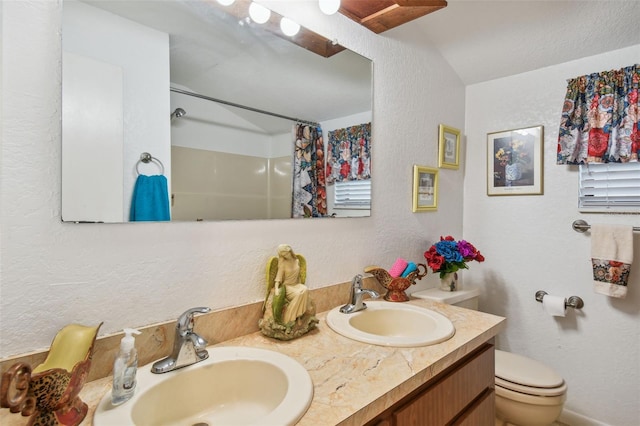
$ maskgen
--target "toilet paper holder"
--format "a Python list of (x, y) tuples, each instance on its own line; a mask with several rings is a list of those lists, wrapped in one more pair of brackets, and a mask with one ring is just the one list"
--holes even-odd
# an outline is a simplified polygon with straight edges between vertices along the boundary
[[(576, 309), (580, 309), (584, 307), (584, 303), (582, 299), (577, 296), (572, 296), (567, 299), (565, 297), (565, 308), (570, 307)], [(535, 297), (536, 301), (542, 303), (544, 296), (548, 294), (548, 293), (542, 290), (540, 290), (535, 293)]]

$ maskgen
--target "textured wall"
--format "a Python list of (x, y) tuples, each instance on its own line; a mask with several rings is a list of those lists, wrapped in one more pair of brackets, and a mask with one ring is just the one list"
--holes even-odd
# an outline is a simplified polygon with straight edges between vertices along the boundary
[[(203, 305), (220, 308), (261, 300), (264, 292), (264, 265), (280, 243), (287, 242), (308, 258), (308, 285), (317, 288), (349, 280), (366, 265), (377, 264), (389, 267), (398, 256), (418, 261), (426, 247), (442, 233), (462, 234), (462, 170), (442, 170), (438, 212), (411, 214), (412, 172), (413, 163), (437, 167), (437, 138), (439, 122), (462, 129), (464, 122), (464, 87), (439, 55), (429, 49), (396, 37), (392, 31), (380, 37), (339, 15), (328, 17), (320, 14), (314, 4), (299, 5), (290, 12), (313, 29), (374, 60), (373, 166), (374, 180), (372, 217), (359, 219), (246, 221), (187, 223), (104, 224), (79, 225), (60, 222), (60, 54), (60, 1), (2, 2), (3, 27), (2, 138), (0, 210), (0, 294), (0, 358), (48, 346), (56, 331), (69, 322), (92, 323), (103, 321), (102, 334), (175, 318), (188, 307)], [(434, 277), (427, 277), (421, 287), (435, 283)]]
[[(558, 371), (569, 384), (567, 409), (613, 425), (637, 425), (640, 417), (640, 260), (632, 268), (627, 299), (618, 300), (594, 293), (591, 279), (590, 236), (571, 230), (573, 220), (582, 219), (590, 223), (616, 223), (640, 226), (640, 215), (614, 215), (580, 214), (577, 209), (577, 167), (555, 165), (559, 120), (566, 88), (566, 79), (590, 73), (631, 65), (640, 58), (640, 44), (630, 48), (467, 87), (466, 112), (467, 155), (464, 189), (464, 234), (470, 241), (477, 242), (488, 261), (466, 272), (467, 284), (479, 286), (484, 292), (479, 304), (482, 310), (508, 317), (507, 330), (498, 339), (499, 347), (541, 360)], [(544, 196), (488, 197), (486, 193), (487, 133), (536, 125), (544, 125)], [(577, 295), (584, 299), (585, 307), (580, 312), (569, 311), (565, 318), (549, 317), (533, 297), (537, 289), (562, 297)], [(640, 234), (635, 233), (634, 248), (636, 260), (640, 258)]]

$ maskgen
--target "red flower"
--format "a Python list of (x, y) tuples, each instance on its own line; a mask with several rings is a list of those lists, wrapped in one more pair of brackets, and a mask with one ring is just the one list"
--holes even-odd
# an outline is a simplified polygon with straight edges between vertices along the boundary
[(604, 132), (603, 129), (592, 128), (589, 132), (588, 151), (589, 156), (599, 157), (603, 156), (607, 148), (608, 144), (609, 134)]
[(342, 163), (340, 171), (340, 175), (344, 177), (346, 177), (348, 176), (350, 171), (350, 167), (349, 163), (345, 162), (346, 163)]
[(631, 153), (635, 153), (640, 151), (640, 131), (638, 130), (638, 126), (636, 123), (633, 128), (632, 132), (630, 136), (631, 144)]
[(427, 261), (428, 266), (436, 273), (445, 262), (444, 257), (437, 253), (436, 249), (433, 245), (429, 250), (424, 253), (424, 256)]

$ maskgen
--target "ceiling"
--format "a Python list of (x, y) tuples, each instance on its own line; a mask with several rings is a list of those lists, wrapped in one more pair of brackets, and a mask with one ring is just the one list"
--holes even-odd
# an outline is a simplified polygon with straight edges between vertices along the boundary
[[(537, 69), (634, 45), (640, 44), (640, 0), (554, 0), (536, 1), (514, 0), (487, 1), (481, 0), (448, 0), (446, 7), (436, 9), (425, 15), (407, 16), (406, 23), (382, 32), (375, 36), (397, 39), (414, 46), (434, 48), (439, 51), (465, 85), (473, 84)], [(251, 34), (240, 37), (241, 46), (213, 48), (210, 42), (229, 38), (215, 31), (223, 29), (211, 24), (212, 14), (209, 7), (217, 2), (165, 1), (143, 1), (83, 0), (93, 4), (114, 9), (121, 6), (137, 10), (139, 18), (164, 22), (162, 30), (172, 35), (172, 55), (181, 55), (195, 58), (186, 69), (190, 83), (185, 85), (197, 91), (223, 99), (233, 99), (225, 93), (210, 92), (199, 87), (214, 87), (215, 83), (195, 82), (197, 78), (214, 78), (224, 82), (226, 77), (239, 75), (238, 71), (255, 69), (253, 65), (231, 66), (239, 61), (281, 51), (288, 42), (275, 38), (266, 45), (266, 37)], [(270, 105), (256, 105), (252, 102), (235, 101), (256, 107), (294, 116), (299, 112), (286, 110), (297, 106), (284, 97), (275, 95), (269, 97)], [(364, 2), (383, 5), (388, 3), (421, 4), (442, 0), (342, 0), (351, 3)], [(200, 15), (200, 21), (195, 25), (185, 11), (169, 9), (173, 5), (192, 10), (191, 14)], [(275, 81), (278, 75), (267, 75), (263, 74), (259, 81)], [(317, 102), (318, 107), (324, 104), (333, 104), (332, 113), (340, 114), (334, 102)], [(237, 33), (240, 29), (236, 19), (228, 27)], [(237, 86), (219, 85), (221, 90), (232, 90), (238, 92)], [(319, 120), (326, 119), (317, 111), (308, 115)], [(331, 67), (339, 67), (333, 62), (339, 60), (342, 54), (331, 57)], [(213, 59), (229, 55), (231, 59), (225, 63)], [(250, 85), (244, 84), (247, 97), (253, 96)], [(370, 87), (366, 86), (362, 91), (370, 98)], [(195, 74), (194, 69), (203, 69), (207, 72)], [(183, 72), (172, 67), (172, 75)], [(264, 44), (251, 47), (256, 40)], [(289, 72), (281, 72), (279, 76), (286, 77)], [(316, 0), (285, 0), (294, 2)], [(313, 70), (319, 69), (320, 65), (315, 63)], [(336, 86), (344, 94), (345, 88)], [(637, 59), (640, 63), (640, 45)], [(345, 69), (357, 68), (344, 65)]]
[[(447, 7), (382, 33), (383, 37), (391, 37), (431, 46), (437, 49), (466, 85), (517, 74), (634, 45), (640, 44), (640, 0), (558, 0), (536, 1), (512, 0), (493, 1), (471, 0), (448, 0)], [(636, 60), (640, 63), (640, 46)]]

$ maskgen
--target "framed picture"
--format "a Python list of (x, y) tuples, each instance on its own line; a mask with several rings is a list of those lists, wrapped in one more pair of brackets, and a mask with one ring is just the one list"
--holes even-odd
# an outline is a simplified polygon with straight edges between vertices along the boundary
[(438, 169), (414, 165), (413, 194), (413, 212), (433, 211), (437, 209), (438, 174)]
[(487, 161), (487, 192), (488, 196), (499, 195), (543, 195), (543, 125), (525, 128), (496, 132), (488, 134)]
[(459, 169), (460, 136), (460, 130), (441, 124), (439, 126), (439, 168)]

